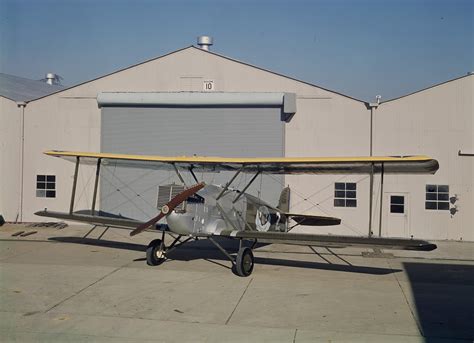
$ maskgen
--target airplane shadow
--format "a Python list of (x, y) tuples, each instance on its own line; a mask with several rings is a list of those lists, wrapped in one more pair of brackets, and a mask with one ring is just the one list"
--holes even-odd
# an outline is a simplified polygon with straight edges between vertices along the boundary
[(432, 263), (403, 262), (403, 266), (406, 272), (413, 296), (413, 300), (422, 333), (426, 342), (438, 342), (442, 339), (449, 340), (463, 340), (474, 341), (474, 265), (462, 264)]
[(74, 237), (51, 237), (47, 240), (64, 243), (80, 244), (84, 245), (97, 246), (109, 248), (126, 250), (135, 251), (140, 251), (145, 252), (147, 247), (146, 245), (108, 240), (88, 238)]
[[(276, 258), (255, 256), (255, 263), (258, 264), (289, 267), (324, 270), (377, 275), (385, 275), (401, 271), (401, 270), (385, 268), (360, 266), (352, 265), (341, 258), (345, 264), (335, 264), (326, 259), (326, 263), (308, 261), (304, 261)], [(168, 255), (168, 261), (190, 261), (198, 259), (202, 259), (226, 268), (231, 269), (231, 264), (228, 258), (221, 253), (211, 242), (205, 239), (195, 241), (191, 241), (172, 251)], [(135, 251), (139, 251), (145, 253), (147, 246), (143, 244), (132, 243), (100, 239), (73, 237), (52, 237), (48, 240), (64, 243), (77, 244)], [(239, 247), (238, 241), (217, 237), (216, 241), (226, 249), (231, 254), (237, 254)], [(258, 243), (254, 249), (269, 245), (265, 243)], [(133, 261), (146, 261), (145, 257), (136, 259)], [(246, 242), (245, 246), (250, 246), (249, 242)], [(256, 254), (259, 254), (257, 249)]]

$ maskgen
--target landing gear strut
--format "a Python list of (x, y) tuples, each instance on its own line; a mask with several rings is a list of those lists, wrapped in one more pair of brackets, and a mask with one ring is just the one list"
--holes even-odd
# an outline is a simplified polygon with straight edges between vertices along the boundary
[(175, 240), (167, 247), (165, 246), (164, 241), (165, 236), (165, 232), (163, 230), (162, 235), (162, 239), (156, 239), (150, 242), (147, 248), (146, 252), (146, 256), (147, 264), (151, 266), (155, 266), (159, 265), (165, 261), (168, 253), (169, 253), (176, 248), (184, 244), (190, 240), (196, 238), (189, 237), (181, 242), (181, 235), (176, 236), (178, 237), (172, 236)]
[[(231, 255), (216, 241), (212, 237), (207, 238), (231, 261), (237, 275), (244, 277), (251, 275), (254, 265), (254, 257), (252, 252), (252, 248), (247, 247), (243, 247), (241, 239), (239, 246), (240, 246), (236, 259)], [(254, 244), (252, 247), (254, 247), (256, 240)]]

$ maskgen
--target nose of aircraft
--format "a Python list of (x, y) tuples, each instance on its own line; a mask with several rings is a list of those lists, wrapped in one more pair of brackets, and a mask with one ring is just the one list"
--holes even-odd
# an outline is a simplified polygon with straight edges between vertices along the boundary
[(191, 214), (185, 213), (177, 213), (173, 211), (166, 218), (167, 223), (169, 227), (170, 231), (182, 235), (187, 235), (192, 233), (193, 223), (193, 218)]

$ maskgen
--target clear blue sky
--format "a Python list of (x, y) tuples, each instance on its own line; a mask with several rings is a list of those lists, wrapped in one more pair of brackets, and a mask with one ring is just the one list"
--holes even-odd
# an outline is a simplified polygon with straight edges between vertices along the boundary
[(364, 100), (373, 100), (376, 94), (381, 94), (384, 101), (474, 71), (474, 0), (401, 0), (277, 1), (207, 0), (203, 1), (61, 0), (0, 0), (0, 72), (41, 80), (49, 70), (60, 74), (65, 85), (73, 85), (178, 49), (194, 44), (199, 34), (213, 35), (215, 43), (212, 51)]

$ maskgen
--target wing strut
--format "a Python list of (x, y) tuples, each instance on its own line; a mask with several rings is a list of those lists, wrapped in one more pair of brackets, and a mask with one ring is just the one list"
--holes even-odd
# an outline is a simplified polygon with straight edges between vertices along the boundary
[(184, 186), (187, 187), (187, 186), (183, 178), (179, 172), (178, 168), (176, 167), (175, 163), (172, 163), (172, 165), (178, 177)]
[(245, 192), (250, 186), (253, 182), (258, 176), (261, 172), (259, 170), (252, 178), (250, 181), (244, 188), (237, 196), (233, 201), (232, 203), (236, 203), (237, 201)]
[(80, 158), (81, 157), (77, 156), (76, 157), (75, 173), (74, 175), (72, 191), (71, 198), (69, 214), (72, 214), (73, 212), (75, 196), (77, 183), (78, 174), (79, 168)]
[(382, 213), (383, 205), (382, 207), (383, 199), (383, 195), (384, 177), (384, 165), (382, 162), (381, 167), (381, 180), (380, 199), (379, 220), (379, 237), (383, 236), (382, 235)]
[(373, 235), (372, 228), (372, 221), (373, 201), (373, 196), (374, 176), (374, 163), (371, 163), (370, 176), (370, 181), (369, 200), (369, 226), (368, 235), (369, 239)]
[(220, 199), (227, 190), (228, 188), (240, 173), (243, 169), (244, 168), (240, 168), (229, 181), (228, 181), (224, 187), (224, 188), (220, 193), (216, 199), (216, 201)]
[(98, 185), (100, 173), (101, 161), (103, 159), (99, 158), (98, 157), (97, 163), (95, 179), (94, 187), (92, 204), (91, 209), (91, 215), (94, 216), (95, 214), (95, 208), (97, 195)]
[(194, 179), (196, 183), (199, 183), (199, 181), (196, 176), (194, 172), (193, 171), (193, 167), (191, 164), (191, 168), (190, 166), (189, 171)]
[[(370, 179), (370, 189), (369, 194), (370, 192), (369, 205), (369, 229), (368, 236), (370, 239), (373, 235), (372, 227), (373, 222), (372, 218), (373, 210), (373, 198), (374, 174), (375, 164), (373, 163), (371, 164)], [(380, 173), (381, 177), (380, 186), (381, 184), (380, 193), (380, 200), (379, 215), (379, 219), (378, 236), (381, 237), (382, 235), (382, 227), (383, 197), (384, 175), (385, 167), (383, 162), (381, 162), (380, 167)]]

